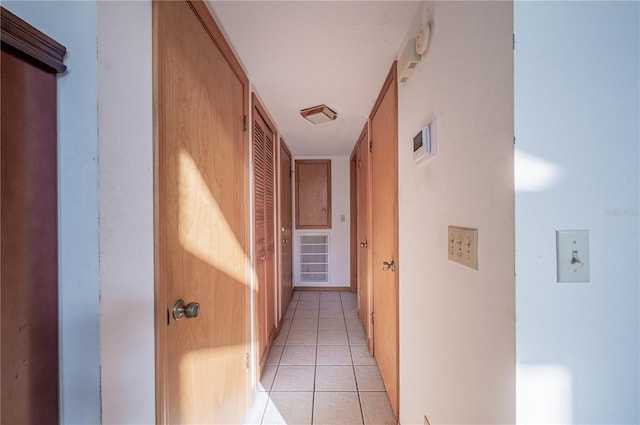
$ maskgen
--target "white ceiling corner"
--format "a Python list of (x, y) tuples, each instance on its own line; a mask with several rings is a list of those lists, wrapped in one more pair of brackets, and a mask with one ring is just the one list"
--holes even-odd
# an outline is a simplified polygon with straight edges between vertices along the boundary
[[(294, 155), (349, 155), (360, 134), (381, 87), (420, 3), (416, 1), (210, 1), (213, 11), (237, 54), (284, 139)], [(299, 110), (324, 103), (338, 113), (338, 118), (331, 122), (315, 125), (300, 116)]]

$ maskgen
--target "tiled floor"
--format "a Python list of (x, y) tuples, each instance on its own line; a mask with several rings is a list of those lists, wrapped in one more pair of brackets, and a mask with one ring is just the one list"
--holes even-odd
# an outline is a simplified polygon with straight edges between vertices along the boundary
[(365, 333), (357, 314), (356, 294), (341, 292), (296, 292), (286, 313), (281, 332), (277, 337), (268, 356), (255, 402), (245, 418), (244, 424), (303, 424), (394, 425), (394, 416), (375, 360), (368, 352)]

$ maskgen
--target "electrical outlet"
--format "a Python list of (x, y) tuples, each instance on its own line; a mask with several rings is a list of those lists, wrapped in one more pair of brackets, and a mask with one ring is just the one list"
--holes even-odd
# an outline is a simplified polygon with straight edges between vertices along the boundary
[(478, 233), (477, 229), (448, 226), (448, 259), (473, 269), (478, 270), (477, 251), (477, 245)]

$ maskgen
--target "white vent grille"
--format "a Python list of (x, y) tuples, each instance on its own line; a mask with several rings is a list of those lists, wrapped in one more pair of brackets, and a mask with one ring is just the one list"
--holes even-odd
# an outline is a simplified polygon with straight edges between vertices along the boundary
[(299, 251), (300, 259), (299, 282), (315, 284), (329, 282), (329, 234), (325, 233), (321, 234), (299, 234)]

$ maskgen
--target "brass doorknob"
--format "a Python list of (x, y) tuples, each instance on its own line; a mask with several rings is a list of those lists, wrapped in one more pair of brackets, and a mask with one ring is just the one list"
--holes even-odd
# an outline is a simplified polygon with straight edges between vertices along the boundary
[(368, 244), (365, 240), (364, 242), (360, 242), (360, 247), (363, 248), (367, 248), (368, 246)]
[(178, 300), (175, 304), (173, 308), (173, 316), (175, 320), (179, 320), (185, 317), (190, 319), (197, 317), (200, 311), (200, 307), (199, 303), (195, 302), (191, 302), (187, 304), (182, 300)]
[(383, 262), (383, 270), (385, 271), (389, 271), (395, 272), (395, 263), (393, 260), (390, 262)]

